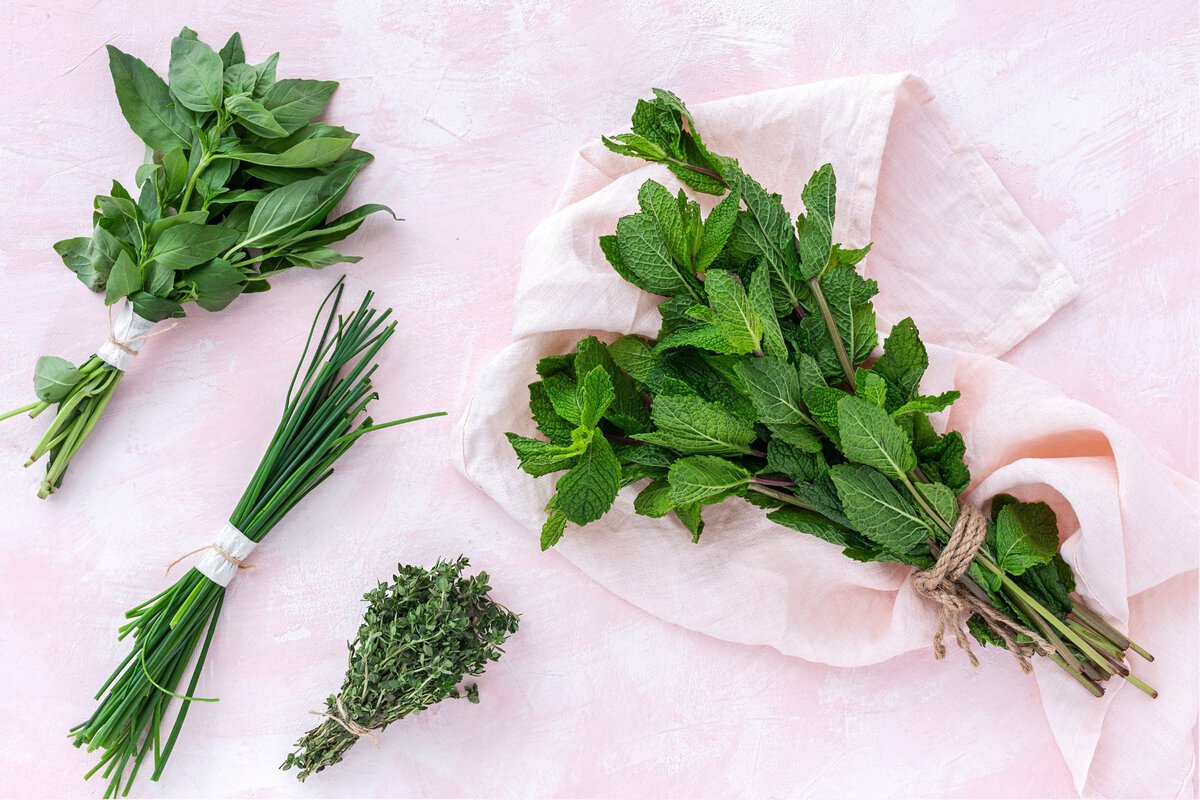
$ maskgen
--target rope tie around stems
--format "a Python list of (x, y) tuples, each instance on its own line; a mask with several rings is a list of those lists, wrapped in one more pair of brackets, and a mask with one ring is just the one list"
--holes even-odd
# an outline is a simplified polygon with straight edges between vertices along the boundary
[(339, 694), (335, 701), (337, 713), (309, 710), (309, 714), (323, 717), (335, 723), (351, 734), (360, 738), (367, 737), (371, 738), (376, 748), (380, 749), (380, 739), (374, 730), (355, 722), (345, 709), (341, 696)]
[[(1000, 638), (1026, 674), (1033, 670), (1028, 658), (1034, 654), (1048, 655), (1054, 652), (1052, 646), (1042, 637), (974, 596), (959, 582), (976, 556), (987, 535), (987, 519), (980, 511), (971, 506), (963, 505), (949, 540), (933, 566), (914, 572), (910, 580), (917, 593), (938, 604), (940, 608), (933, 643), (935, 658), (942, 659), (947, 654), (943, 639), (947, 625), (952, 627), (959, 647), (967, 656), (973, 666), (980, 666), (963, 625), (962, 615), (978, 614)], [(1016, 638), (1021, 635), (1028, 637), (1033, 644), (1018, 643)]]

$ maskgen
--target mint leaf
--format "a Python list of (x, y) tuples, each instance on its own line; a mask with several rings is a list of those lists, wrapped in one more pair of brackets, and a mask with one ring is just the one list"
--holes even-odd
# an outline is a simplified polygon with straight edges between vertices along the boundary
[(802, 199), (807, 211), (800, 232), (797, 245), (800, 259), (800, 276), (807, 279), (820, 275), (828, 263), (832, 249), (832, 231), (835, 215), (836, 181), (831, 164), (825, 164), (816, 171), (802, 190)]
[(670, 486), (666, 480), (655, 480), (646, 486), (636, 497), (634, 503), (634, 509), (637, 514), (653, 518), (662, 518), (674, 508), (670, 496)]
[(879, 470), (890, 476), (900, 479), (905, 477), (917, 464), (912, 445), (901, 430), (885, 411), (874, 404), (856, 397), (846, 395), (838, 401), (838, 420), (839, 446), (848, 459)]
[(1046, 503), (1032, 503), (1012, 503), (1002, 507), (996, 519), (994, 550), (997, 562), (1002, 569), (1015, 576), (1038, 564), (1049, 564), (1057, 552), (1059, 543), (1055, 514)]
[(674, 512), (677, 518), (691, 533), (693, 543), (698, 542), (704, 528), (704, 523), (702, 517), (702, 507), (698, 502), (675, 508)]
[(871, 371), (860, 368), (856, 372), (857, 396), (881, 408), (885, 407), (887, 394), (887, 385), (885, 380), (877, 374)]
[(592, 368), (580, 381), (576, 390), (579, 409), (579, 424), (585, 428), (595, 428), (616, 397), (612, 381), (604, 367), (599, 365)]
[(892, 554), (905, 555), (932, 535), (932, 531), (909, 500), (903, 497), (883, 475), (869, 467), (850, 465), (838, 465), (831, 468), (830, 473), (846, 516), (857, 530), (873, 542)]
[(767, 514), (767, 518), (776, 523), (797, 531), (810, 534), (828, 542), (844, 547), (856, 546), (861, 543), (860, 538), (851, 530), (844, 526), (830, 520), (817, 512), (788, 505)]
[(649, 429), (649, 412), (633, 380), (619, 368), (610, 353), (609, 348), (595, 337), (589, 337), (578, 342), (574, 365), (578, 374), (586, 374), (596, 367), (602, 367), (609, 377), (615, 396), (603, 416), (627, 433), (639, 433)]
[(653, 373), (657, 365), (657, 360), (651, 347), (646, 341), (640, 337), (632, 335), (625, 335), (608, 345), (608, 353), (619, 368), (623, 370), (639, 382), (649, 385)]
[(587, 445), (587, 440), (579, 436), (572, 445), (564, 446), (522, 436), (507, 432), (506, 436), (518, 457), (521, 469), (534, 477), (538, 477), (573, 467), (576, 457), (583, 453)]
[[(584, 525), (600, 518), (612, 505), (620, 488), (621, 467), (608, 441), (602, 436), (597, 435), (592, 438), (575, 466), (560, 478), (557, 483), (556, 507), (570, 521), (578, 525)], [(594, 370), (592, 374), (604, 374)]]
[(928, 366), (928, 355), (915, 324), (911, 318), (906, 318), (893, 327), (884, 344), (884, 351), (871, 368), (881, 375), (896, 392), (896, 398), (889, 399), (888, 410), (895, 410), (913, 397)]
[(748, 453), (756, 435), (751, 423), (732, 414), (715, 404), (693, 396), (672, 396), (659, 394), (653, 401), (651, 415), (657, 430), (650, 433), (634, 435), (634, 438), (662, 446), (685, 455), (740, 455)]
[(767, 465), (769, 470), (786, 476), (798, 484), (807, 483), (828, 472), (828, 466), (820, 452), (810, 452), (778, 439), (771, 439), (767, 448)]
[(638, 191), (638, 201), (642, 211), (653, 219), (668, 250), (677, 264), (690, 268), (692, 264), (691, 251), (691, 243), (680, 206), (676, 199), (666, 187), (652, 180), (646, 180)]
[(735, 371), (745, 384), (749, 397), (755, 408), (759, 422), (768, 425), (811, 425), (812, 421), (805, 412), (801, 396), (798, 373), (790, 364), (770, 358), (764, 357), (739, 362), (735, 367)]
[(762, 321), (752, 307), (745, 290), (739, 281), (728, 272), (721, 270), (709, 270), (706, 274), (705, 287), (710, 306), (715, 316), (715, 325), (729, 344), (731, 353), (742, 354), (753, 353), (759, 349), (763, 331)]
[(915, 483), (917, 490), (937, 513), (941, 519), (952, 528), (955, 524), (959, 513), (959, 508), (956, 495), (949, 487), (939, 483)]
[(540, 539), (540, 547), (543, 552), (558, 543), (561, 539), (564, 533), (567, 519), (560, 511), (552, 511), (547, 518), (542, 529)]
[(853, 364), (861, 363), (869, 357), (877, 342), (876, 322), (873, 308), (869, 302), (878, 291), (877, 282), (862, 278), (851, 266), (837, 265), (820, 277), (820, 285), (847, 352)]
[(567, 445), (571, 443), (573, 426), (557, 414), (544, 385), (540, 382), (536, 382), (529, 385), (531, 414), (538, 429), (550, 442), (560, 445)]
[(764, 266), (760, 266), (752, 273), (748, 295), (751, 307), (758, 316), (762, 327), (762, 350), (767, 356), (785, 361), (788, 359), (789, 354), (775, 310), (771, 287), (769, 270)]
[(918, 411), (924, 413), (933, 413), (941, 411), (948, 407), (961, 396), (957, 390), (951, 390), (935, 396), (927, 396), (919, 395), (908, 401), (891, 413), (896, 416), (913, 411)]
[(641, 288), (654, 294), (670, 296), (687, 294), (699, 301), (700, 294), (696, 280), (675, 262), (655, 220), (645, 212), (620, 218), (617, 225), (616, 242), (621, 264), (628, 274), (637, 278), (633, 282)]
[(783, 311), (800, 304), (800, 260), (796, 250), (794, 229), (778, 195), (769, 194), (755, 181), (747, 175), (741, 174), (735, 187), (748, 209), (738, 214), (729, 243), (734, 252), (744, 258), (760, 256), (771, 273), (777, 311)]
[(740, 205), (740, 195), (734, 190), (714, 207), (704, 222), (702, 236), (695, 262), (696, 272), (703, 272), (712, 264), (724, 248), (734, 228)]
[(677, 460), (671, 467), (668, 474), (671, 506), (685, 506), (694, 502), (702, 505), (717, 503), (744, 490), (752, 480), (750, 472), (737, 464), (716, 456), (693, 456)]

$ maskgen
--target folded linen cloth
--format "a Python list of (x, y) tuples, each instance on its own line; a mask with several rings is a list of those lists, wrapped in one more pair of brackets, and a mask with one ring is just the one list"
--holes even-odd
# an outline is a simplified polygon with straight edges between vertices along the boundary
[[(1040, 703), (1081, 795), (1191, 796), (1195, 760), (1192, 729), (1196, 718), (1196, 570), (1198, 484), (1157, 464), (1128, 432), (1106, 416), (996, 359), (1031, 333), (1076, 293), (1073, 280), (973, 146), (946, 120), (926, 84), (903, 74), (837, 80), (732, 98), (693, 108), (699, 126), (713, 151), (733, 156), (792, 212), (802, 209), (799, 190), (816, 167), (829, 160), (840, 178), (835, 239), (854, 247), (875, 241), (864, 271), (881, 284), (875, 303), (881, 328), (912, 315), (930, 346), (931, 365), (921, 388), (926, 395), (957, 387), (964, 395), (939, 422), (964, 434), (974, 483), (967, 498), (980, 504), (1000, 491), (1051, 503), (1058, 515), (1064, 555), (1077, 572), (1080, 594), (1159, 656), (1155, 663), (1134, 665), (1164, 695), (1156, 702), (1115, 681), (1102, 701), (1089, 697), (1048, 661), (1038, 666), (1036, 690), (1013, 702)], [(853, 562), (832, 545), (772, 524), (760, 510), (733, 500), (706, 510), (707, 531), (696, 546), (674, 520), (635, 516), (629, 489), (601, 521), (569, 531), (556, 549), (611, 591), (661, 618), (726, 640), (771, 646), (786, 654), (838, 666), (864, 666), (929, 645), (936, 610), (910, 588), (905, 566)], [(666, 169), (610, 153), (597, 142), (580, 149), (556, 210), (530, 234), (515, 300), (513, 342), (489, 365), (459, 425), (458, 468), (528, 530), (530, 546), (535, 545), (555, 478), (532, 479), (518, 470), (504, 431), (533, 435), (526, 387), (541, 356), (571, 351), (583, 335), (656, 334), (658, 300), (622, 280), (604, 259), (596, 240), (636, 207), (637, 187), (648, 178), (679, 188)], [(989, 651), (984, 669), (1014, 669), (1007, 656)], [(969, 696), (938, 711), (970, 715)], [(964, 662), (938, 664), (937, 669), (969, 669)]]

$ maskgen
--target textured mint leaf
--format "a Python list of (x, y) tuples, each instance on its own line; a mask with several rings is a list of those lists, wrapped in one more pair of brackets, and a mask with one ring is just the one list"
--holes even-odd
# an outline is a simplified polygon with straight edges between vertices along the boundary
[(560, 511), (552, 511), (547, 518), (544, 524), (541, 532), (540, 543), (541, 550), (545, 551), (559, 542), (564, 534), (567, 519)]
[(608, 441), (603, 436), (595, 435), (574, 467), (573, 467), (557, 481), (557, 507), (568, 520), (579, 525), (584, 525), (601, 517), (611, 506), (619, 490), (621, 481), (621, 467)]
[(887, 385), (885, 380), (876, 373), (860, 368), (856, 372), (856, 396), (868, 401), (881, 408), (885, 407), (887, 394)]
[(711, 308), (715, 316), (715, 324), (729, 343), (733, 353), (741, 354), (753, 353), (759, 349), (763, 330), (762, 321), (752, 307), (746, 292), (739, 280), (724, 270), (709, 270), (706, 274), (705, 286)]
[(695, 279), (687, 273), (675, 262), (655, 220), (645, 212), (620, 218), (617, 226), (616, 241), (621, 263), (626, 271), (637, 279), (633, 282), (641, 288), (654, 294), (669, 296), (686, 294), (698, 300), (700, 296)]
[(959, 511), (958, 501), (956, 495), (949, 487), (939, 483), (916, 483), (916, 487), (926, 501), (951, 528), (955, 525)]
[(799, 378), (802, 391), (806, 391), (813, 388), (826, 388), (826, 382), (820, 368), (812, 356), (801, 353), (794, 360)]
[(674, 508), (670, 496), (670, 486), (666, 480), (655, 480), (646, 486), (637, 496), (634, 501), (634, 511), (640, 515), (655, 518), (662, 518)]
[(702, 506), (698, 502), (684, 506), (677, 507), (673, 510), (677, 518), (689, 531), (692, 535), (692, 539), (693, 543), (698, 542), (704, 528), (704, 523), (702, 517)]
[(569, 375), (560, 372), (545, 375), (542, 382), (554, 411), (573, 426), (581, 425), (581, 411), (577, 384)]
[(650, 345), (643, 338), (632, 335), (627, 335), (619, 338), (608, 346), (608, 353), (617, 365), (637, 381), (643, 384), (649, 385), (651, 377), (657, 365), (657, 359)]
[(789, 352), (776, 315), (770, 282), (770, 273), (766, 267), (760, 265), (752, 274), (748, 294), (751, 307), (758, 316), (762, 327), (762, 350), (767, 356), (784, 361), (788, 360)]
[(662, 352), (681, 347), (694, 347), (715, 353), (728, 355), (748, 352), (740, 346), (731, 343), (724, 332), (714, 324), (702, 324), (676, 330), (662, 338), (656, 347), (656, 352)]
[(750, 445), (756, 438), (753, 424), (725, 410), (718, 405), (693, 396), (672, 396), (659, 394), (653, 401), (651, 413), (653, 421), (658, 430), (647, 434), (638, 434), (634, 438), (662, 446), (685, 455), (741, 455), (750, 452)]
[(673, 506), (684, 506), (694, 503), (703, 505), (717, 503), (744, 490), (751, 483), (752, 477), (748, 470), (728, 460), (715, 456), (693, 456), (679, 459), (671, 465), (668, 475), (670, 490), (670, 501)]
[(927, 396), (919, 395), (908, 401), (891, 413), (896, 416), (914, 411), (925, 413), (933, 413), (941, 411), (948, 407), (961, 396), (957, 390), (951, 390), (935, 396)]
[(796, 352), (809, 355), (817, 365), (823, 376), (832, 379), (840, 379), (842, 375), (841, 365), (823, 320), (819, 315), (809, 315), (794, 323), (789, 320), (781, 321), (781, 327), (790, 345)]
[(800, 259), (800, 276), (807, 279), (820, 275), (829, 261), (832, 250), (832, 232), (835, 215), (836, 181), (831, 164), (825, 164), (816, 171), (802, 190), (802, 198), (807, 212), (799, 234), (797, 246)]
[(712, 264), (724, 248), (734, 228), (740, 205), (740, 195), (734, 190), (714, 207), (704, 222), (701, 242), (695, 262), (696, 271), (703, 272)]
[(666, 187), (652, 180), (646, 180), (638, 191), (638, 201), (642, 211), (651, 217), (657, 226), (662, 239), (675, 262), (686, 267), (692, 267), (691, 244), (680, 206), (676, 199)]
[(822, 449), (822, 442), (817, 432), (813, 429), (801, 424), (776, 424), (768, 426), (772, 436), (810, 453), (819, 453)]
[(788, 505), (767, 514), (769, 520), (794, 530), (812, 535), (831, 543), (844, 547), (854, 546), (860, 543), (860, 538), (851, 530), (835, 522), (816, 512)]
[(833, 250), (838, 263), (852, 266), (856, 265), (862, 261), (871, 249), (872, 245), (869, 244), (862, 248), (854, 249), (845, 249), (841, 245), (835, 244)]
[(856, 397), (845, 395), (838, 401), (838, 433), (840, 450), (852, 461), (880, 470), (891, 477), (902, 478), (917, 465), (912, 445), (901, 430), (885, 411), (874, 404)]
[(789, 216), (778, 195), (768, 194), (755, 180), (741, 173), (736, 188), (746, 206), (746, 211), (739, 213), (729, 243), (734, 252), (744, 259), (753, 256), (760, 256), (770, 271), (778, 311), (782, 312), (797, 305), (800, 299), (799, 277), (800, 273), (800, 261), (795, 245), (795, 235)]
[(861, 363), (869, 357), (877, 342), (876, 324), (874, 310), (870, 303), (871, 298), (879, 291), (876, 281), (863, 279), (851, 266), (837, 265), (825, 273), (820, 280), (820, 285), (847, 352), (854, 364)]
[(889, 385), (895, 389), (895, 398), (889, 398), (888, 407), (890, 411), (901, 406), (915, 395), (929, 362), (927, 352), (912, 318), (906, 318), (893, 327), (884, 343), (883, 353), (872, 366), (873, 370), (885, 378)]
[(850, 521), (845, 515), (840, 499), (828, 468), (824, 472), (808, 482), (794, 487), (793, 492), (798, 498), (830, 520), (848, 528), (853, 527)]
[(681, 134), (680, 115), (668, 107), (658, 102), (638, 100), (632, 118), (632, 128), (633, 132), (658, 146), (666, 153), (677, 156), (682, 155), (680, 140)]
[(824, 427), (826, 432), (836, 444), (839, 425), (839, 402), (848, 395), (840, 390), (827, 386), (823, 384), (802, 391), (802, 397), (810, 415), (813, 420)]
[(931, 536), (932, 532), (910, 501), (903, 497), (883, 475), (869, 467), (842, 464), (832, 467), (830, 473), (846, 516), (852, 522), (855, 529), (873, 542), (892, 554), (901, 555), (908, 553)]
[(604, 413), (604, 417), (627, 433), (640, 433), (649, 429), (649, 412), (633, 380), (624, 372), (620, 370), (611, 355), (607, 346), (595, 337), (588, 337), (578, 342), (575, 363), (575, 368), (579, 374), (586, 374), (596, 367), (602, 367), (608, 375), (614, 391), (614, 399)]
[(585, 374), (577, 386), (577, 401), (579, 406), (580, 426), (587, 428), (594, 428), (614, 401), (615, 393), (612, 381), (604, 367), (598, 364)]
[(961, 494), (970, 485), (970, 472), (962, 461), (965, 454), (965, 443), (960, 433), (955, 431), (939, 436), (933, 429), (926, 416), (920, 413), (910, 413), (897, 418), (912, 424), (912, 440), (917, 453), (919, 465), (924, 473), (932, 480), (946, 484), (957, 494)]
[(573, 445), (563, 446), (522, 436), (509, 432), (506, 436), (518, 457), (521, 469), (534, 477), (538, 477), (555, 472), (568, 469), (574, 465), (574, 459), (584, 451), (587, 445), (587, 439), (579, 438)]
[(1044, 503), (1012, 503), (1004, 506), (997, 515), (995, 533), (995, 555), (999, 566), (1011, 575), (1020, 575), (1032, 566), (1039, 564), (1049, 564), (1057, 552), (1059, 546), (1056, 518), (1052, 509)]
[(1074, 591), (1074, 581), (1070, 568), (1060, 555), (1056, 555), (1050, 563), (1036, 564), (1027, 568), (1016, 581), (1031, 594), (1045, 607), (1062, 619), (1072, 610), (1073, 604), (1068, 592)]
[(821, 452), (809, 452), (773, 437), (768, 443), (767, 452), (767, 466), (769, 470), (786, 476), (798, 484), (809, 482), (828, 472), (828, 467)]
[(569, 445), (572, 441), (573, 426), (557, 414), (543, 383), (539, 382), (529, 384), (530, 404), (531, 415), (538, 429), (550, 442), (560, 445)]
[(759, 422), (768, 425), (811, 425), (812, 421), (806, 413), (802, 402), (798, 374), (790, 364), (771, 358), (765, 357), (740, 361), (734, 369), (747, 388), (749, 397), (757, 412)]

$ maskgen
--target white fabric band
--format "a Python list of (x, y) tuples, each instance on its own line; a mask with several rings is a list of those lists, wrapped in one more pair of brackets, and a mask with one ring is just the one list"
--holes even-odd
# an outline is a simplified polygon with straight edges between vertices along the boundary
[[(131, 303), (125, 302), (116, 317), (112, 320), (109, 338), (96, 352), (97, 357), (119, 370), (125, 371), (132, 362), (138, 350), (157, 323), (148, 320), (136, 314)], [(125, 349), (115, 343), (119, 342)]]
[(204, 551), (195, 568), (212, 581), (223, 587), (227, 587), (239, 570), (239, 564), (247, 558), (257, 545), (234, 527), (231, 523), (225, 522), (212, 545)]

